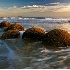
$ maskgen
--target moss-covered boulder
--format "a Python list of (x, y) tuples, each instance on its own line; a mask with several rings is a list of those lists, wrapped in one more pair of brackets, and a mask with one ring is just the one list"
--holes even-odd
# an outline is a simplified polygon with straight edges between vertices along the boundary
[(41, 41), (42, 40), (44, 35), (45, 35), (45, 31), (41, 28), (30, 28), (26, 30), (22, 36), (22, 37), (24, 40), (33, 41)]
[(8, 21), (4, 21), (0, 23), (0, 28), (8, 27), (10, 24)]
[(8, 30), (10, 31), (6, 31), (6, 32), (2, 34), (1, 39), (8, 39), (15, 38), (19, 38), (20, 36), (20, 35), (19, 31), (15, 30)]
[(12, 24), (8, 27), (4, 29), (4, 31), (13, 30), (15, 30), (24, 31), (24, 27), (19, 23), (16, 23)]
[(43, 43), (48, 45), (61, 47), (65, 47), (70, 45), (70, 35), (67, 31), (60, 29), (56, 29), (52, 30), (45, 34), (43, 41)]

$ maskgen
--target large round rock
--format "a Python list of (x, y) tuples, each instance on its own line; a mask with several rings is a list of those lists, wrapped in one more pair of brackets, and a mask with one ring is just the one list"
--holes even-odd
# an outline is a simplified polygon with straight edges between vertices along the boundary
[(41, 41), (42, 40), (44, 35), (45, 35), (45, 31), (43, 29), (39, 28), (30, 28), (26, 30), (22, 36), (23, 39), (31, 41), (39, 41), (40, 40)]
[(19, 23), (13, 23), (15, 24), (11, 24), (10, 26), (5, 29), (5, 31), (11, 30), (15, 30), (24, 31), (24, 27)]
[(4, 21), (0, 23), (0, 28), (7, 27), (11, 24), (7, 21)]
[(19, 31), (15, 30), (8, 30), (10, 31), (6, 31), (6, 32), (2, 34), (1, 39), (8, 39), (15, 38), (19, 38), (20, 36), (20, 35)]
[(47, 44), (48, 45), (61, 47), (65, 47), (70, 45), (70, 35), (67, 31), (59, 29), (55, 29), (53, 30), (52, 30), (45, 34), (43, 41), (43, 43)]

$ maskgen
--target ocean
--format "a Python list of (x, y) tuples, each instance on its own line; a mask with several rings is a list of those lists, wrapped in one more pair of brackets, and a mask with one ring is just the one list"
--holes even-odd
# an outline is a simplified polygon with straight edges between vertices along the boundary
[[(27, 42), (23, 42), (25, 41), (21, 38), (16, 38), (18, 39), (9, 39), (1, 40), (0, 38), (0, 69), (5, 69), (3, 68), (8, 69), (69, 69), (70, 67), (70, 47), (64, 48), (48, 48), (47, 44), (46, 46), (44, 45), (40, 42), (31, 42), (33, 43)], [(69, 33), (70, 31), (70, 18), (52, 18), (36, 17), (27, 18), (17, 17), (13, 17), (9, 18), (0, 18), (0, 22), (7, 20), (8, 21), (12, 24), (16, 22), (19, 23), (20, 23), (27, 29), (33, 27), (40, 27), (44, 29), (44, 30), (48, 32), (49, 31), (53, 29), (63, 29), (68, 31)], [(0, 36), (4, 33), (3, 29), (0, 28)]]

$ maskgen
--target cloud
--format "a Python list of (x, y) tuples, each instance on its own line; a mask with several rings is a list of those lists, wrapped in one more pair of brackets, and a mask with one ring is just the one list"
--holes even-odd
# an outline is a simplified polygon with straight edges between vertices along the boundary
[(52, 12), (70, 12), (70, 5), (65, 5), (67, 6), (61, 6), (63, 7), (59, 6), (59, 8), (57, 8)]
[[(2, 14), (3, 16), (41, 16), (42, 15), (42, 16), (63, 16), (64, 15), (65, 16), (67, 14), (67, 17), (69, 12), (70, 12), (70, 3), (59, 3), (59, 2), (56, 2), (56, 3), (50, 3), (49, 6), (46, 5), (44, 6), (44, 5), (32, 5), (31, 7), (29, 4), (28, 6), (16, 7), (17, 6), (9, 7), (9, 8), (0, 8), (0, 17)], [(60, 15), (61, 12), (61, 15)], [(51, 5), (50, 4), (51, 4)], [(58, 14), (59, 14), (59, 15)], [(65, 14), (65, 15), (64, 14)], [(70, 15), (70, 14), (69, 15)]]
[(50, 3), (48, 4), (55, 5), (59, 5), (61, 3), (59, 2), (53, 2), (55, 3)]
[(70, 3), (61, 3), (58, 2), (54, 3), (49, 3), (51, 4), (55, 4), (51, 6), (45, 6), (39, 5), (27, 6), (20, 7), (21, 10), (26, 11), (24, 10), (28, 11), (32, 11), (45, 12), (50, 12), (48, 11), (53, 12), (70, 12)]

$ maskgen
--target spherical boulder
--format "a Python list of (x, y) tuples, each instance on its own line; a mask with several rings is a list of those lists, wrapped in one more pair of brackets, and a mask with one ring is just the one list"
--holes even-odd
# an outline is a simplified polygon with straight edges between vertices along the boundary
[(6, 32), (2, 34), (1, 39), (8, 39), (15, 38), (19, 38), (20, 36), (20, 34), (18, 30), (10, 30), (6, 31)]
[(7, 27), (11, 24), (7, 21), (4, 21), (0, 23), (0, 28)]
[(45, 34), (43, 41), (43, 43), (48, 45), (60, 47), (65, 47), (70, 45), (70, 35), (67, 31), (60, 29), (56, 29), (52, 30)]
[(30, 28), (26, 30), (22, 36), (22, 37), (24, 40), (35, 41), (41, 41), (44, 35), (45, 35), (45, 31), (41, 28), (37, 28), (33, 27), (35, 28)]
[(24, 27), (19, 23), (13, 23), (15, 24), (11, 24), (9, 27), (5, 28), (5, 30), (3, 31), (14, 30), (24, 31)]

